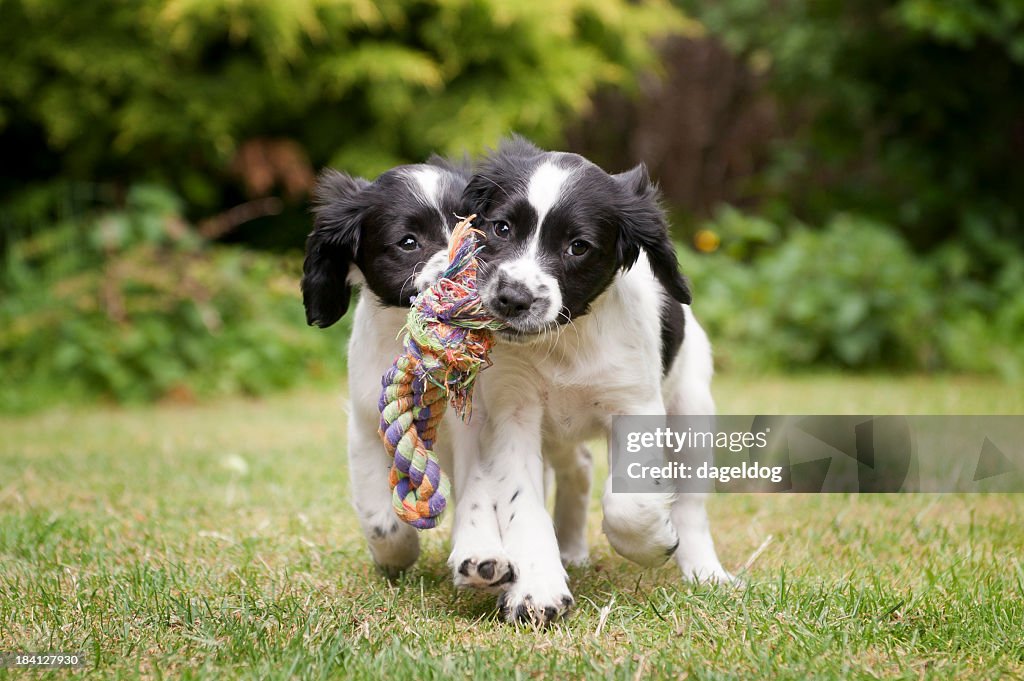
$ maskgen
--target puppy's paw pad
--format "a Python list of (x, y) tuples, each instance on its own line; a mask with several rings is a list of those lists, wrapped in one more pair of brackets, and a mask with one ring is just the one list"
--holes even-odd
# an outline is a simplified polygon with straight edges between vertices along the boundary
[(491, 557), (485, 558), (471, 557), (460, 561), (455, 571), (454, 580), (456, 586), (462, 588), (472, 588), (488, 590), (503, 589), (517, 581), (517, 574), (514, 565), (505, 557)]
[(574, 605), (574, 598), (568, 593), (545, 598), (539, 598), (527, 593), (518, 593), (512, 590), (504, 592), (497, 603), (503, 620), (509, 623), (521, 623), (541, 627), (550, 625), (567, 617)]

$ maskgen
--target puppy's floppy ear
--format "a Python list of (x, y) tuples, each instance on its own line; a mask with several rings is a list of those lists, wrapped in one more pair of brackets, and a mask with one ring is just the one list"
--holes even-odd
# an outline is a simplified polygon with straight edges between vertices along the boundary
[(692, 299), (687, 280), (680, 272), (674, 246), (670, 238), (665, 214), (659, 203), (659, 192), (651, 182), (645, 165), (641, 163), (629, 171), (612, 176), (622, 190), (624, 198), (622, 202), (620, 230), (617, 246), (617, 254), (621, 268), (628, 270), (635, 264), (641, 249), (646, 252), (652, 272), (674, 299), (688, 305)]
[(494, 200), (496, 192), (501, 188), (489, 177), (485, 168), (471, 177), (462, 194), (460, 212), (464, 215), (474, 214), (478, 217), (474, 221), (474, 226), (479, 228), (483, 221), (488, 208)]
[(329, 168), (321, 174), (314, 191), (314, 228), (307, 239), (301, 286), (308, 324), (326, 328), (338, 321), (348, 309), (351, 291), (347, 276), (358, 246), (361, 224), (366, 208), (366, 202), (360, 200), (360, 195), (370, 183), (366, 181)]

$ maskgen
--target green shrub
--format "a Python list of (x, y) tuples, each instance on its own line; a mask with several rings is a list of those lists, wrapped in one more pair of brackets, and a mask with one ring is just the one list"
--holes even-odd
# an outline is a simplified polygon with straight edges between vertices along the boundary
[(1024, 381), (1024, 295), (1024, 254), (1006, 242), (993, 241), (986, 246), (991, 252), (991, 271), (976, 273), (977, 259), (968, 254), (968, 248), (961, 245), (951, 245), (938, 254), (936, 260), (943, 287), (939, 293), (945, 322), (940, 341), (941, 350), (948, 366), (963, 370), (998, 374), (1011, 381)]
[(305, 326), (297, 282), (300, 256), (282, 258), (205, 244), (180, 216), (178, 201), (171, 195), (153, 187), (138, 186), (128, 193), (125, 210), (65, 223), (15, 243), (7, 254), (0, 280), (0, 406), (8, 410), (38, 406), (54, 400), (82, 399), (98, 395), (121, 402), (235, 393), (259, 394), (326, 371), (324, 362), (340, 356), (340, 333), (314, 333)]
[(1020, 113), (1024, 108), (1024, 5), (1018, 0), (728, 0), (718, 2), (676, 1), (703, 23), (711, 34), (765, 78), (768, 92), (791, 133), (775, 141), (774, 162), (754, 179), (755, 192), (768, 206), (780, 204), (810, 223), (821, 224), (839, 210), (872, 216), (899, 230), (920, 252), (944, 242), (965, 238), (971, 222), (984, 221), (998, 238), (1024, 248), (1024, 175), (1017, 170), (1024, 147)]
[(514, 128), (545, 142), (557, 139), (566, 116), (587, 107), (589, 93), (600, 85), (631, 86), (640, 71), (656, 62), (651, 39), (687, 26), (680, 12), (663, 0), (636, 3), (625, 0), (573, 0), (558, 3), (493, 0), (389, 0), (373, 2), (323, 0), (244, 2), (232, 0), (140, 0), (135, 2), (52, 0), (10, 0), (0, 3), (0, 147), (19, 160), (14, 173), (0, 172), (0, 205), (26, 190), (26, 183), (62, 179), (127, 185), (141, 181), (161, 183), (185, 198), (190, 216), (205, 216), (237, 203), (242, 186), (236, 156), (246, 141), (289, 140), (291, 152), (278, 163), (264, 157), (262, 174), (290, 173), (296, 164), (335, 166), (369, 176), (398, 163), (421, 160), (433, 152), (456, 154), (480, 151)]
[(1016, 249), (1003, 243), (1003, 265), (995, 275), (996, 286), (983, 283), (969, 271), (972, 259), (965, 248), (952, 247), (933, 257), (918, 256), (892, 229), (865, 218), (840, 215), (816, 232), (798, 224), (786, 229), (760, 218), (751, 218), (733, 210), (724, 210), (707, 228), (720, 236), (722, 247), (713, 254), (680, 253), (683, 266), (694, 282), (694, 309), (714, 340), (720, 365), (727, 367), (804, 369), (825, 366), (856, 369), (919, 370), (947, 369), (998, 373), (1010, 379), (1024, 376), (1024, 303), (1018, 292), (1024, 288), (1024, 266)]

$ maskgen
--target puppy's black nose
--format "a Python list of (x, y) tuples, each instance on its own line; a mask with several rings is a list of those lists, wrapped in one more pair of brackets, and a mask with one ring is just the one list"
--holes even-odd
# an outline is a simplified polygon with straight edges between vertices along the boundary
[(517, 282), (505, 282), (501, 284), (494, 301), (495, 312), (501, 316), (509, 319), (521, 316), (529, 311), (536, 298), (525, 285)]

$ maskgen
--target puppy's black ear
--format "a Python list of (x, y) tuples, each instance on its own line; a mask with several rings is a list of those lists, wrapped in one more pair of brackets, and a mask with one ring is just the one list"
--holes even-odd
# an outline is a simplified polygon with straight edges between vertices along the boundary
[(641, 163), (629, 171), (612, 176), (623, 192), (622, 217), (617, 247), (619, 263), (622, 268), (628, 270), (635, 264), (641, 249), (646, 253), (652, 272), (674, 299), (688, 305), (692, 299), (687, 280), (680, 272), (674, 246), (670, 238), (665, 214), (659, 203), (659, 191), (651, 182), (645, 165)]
[(484, 171), (473, 175), (464, 189), (461, 200), (460, 214), (466, 216), (475, 214), (474, 226), (479, 228), (482, 223), (490, 205), (494, 202), (496, 195), (500, 188), (498, 184)]
[(360, 228), (367, 203), (360, 200), (360, 194), (370, 183), (335, 170), (329, 169), (321, 173), (314, 191), (314, 228), (308, 237), (301, 285), (308, 324), (326, 328), (338, 321), (348, 309), (351, 292), (347, 279), (349, 269), (358, 247)]

